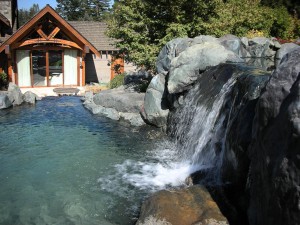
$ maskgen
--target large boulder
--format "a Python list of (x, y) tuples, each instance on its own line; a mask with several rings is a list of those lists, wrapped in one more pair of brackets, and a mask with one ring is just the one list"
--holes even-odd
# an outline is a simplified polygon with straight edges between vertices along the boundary
[(100, 105), (107, 108), (113, 108), (120, 112), (136, 113), (140, 113), (139, 112), (143, 104), (144, 98), (144, 93), (131, 92), (127, 92), (122, 88), (119, 88), (115, 89), (105, 90), (93, 96), (93, 101), (96, 105)]
[(250, 194), (249, 221), (250, 225), (293, 225), (300, 224), (300, 190), (299, 186), (300, 176), (300, 85), (300, 50), (295, 50), (284, 56), (279, 66), (273, 74), (259, 100), (256, 109), (256, 115), (254, 119), (252, 132), (253, 138), (249, 151), (249, 156), (251, 161), (247, 187), (250, 187)]
[(9, 99), (15, 107), (15, 105), (21, 105), (23, 102), (23, 95), (20, 89), (17, 85), (13, 83), (9, 83), (8, 91), (8, 95)]
[(152, 80), (146, 92), (144, 102), (144, 106), (142, 111), (141, 112), (145, 120), (149, 123), (154, 125), (158, 127), (162, 127), (166, 126), (167, 122), (167, 119), (169, 111), (165, 103), (164, 97), (165, 83), (165, 76), (161, 74), (157, 74)]
[(207, 225), (228, 225), (227, 219), (223, 216), (219, 209), (217, 205), (211, 197), (209, 193), (205, 188), (201, 186), (196, 185), (188, 188), (170, 191), (166, 190), (159, 191), (149, 198), (143, 203), (139, 219), (137, 225), (163, 224), (168, 225), (192, 225), (196, 224)]
[[(249, 57), (250, 55), (246, 49), (245, 47), (246, 47), (241, 40), (241, 39), (234, 35), (228, 34), (219, 38), (218, 40), (220, 43), (222, 45), (227, 49), (234, 52), (236, 54), (241, 57)], [(247, 42), (246, 41), (248, 47), (248, 40)]]
[(279, 50), (278, 50), (276, 54), (276, 58), (280, 63), (280, 61), (284, 56), (285, 55), (290, 52), (297, 49), (300, 49), (300, 46), (296, 44), (292, 43), (287, 43), (283, 44)]
[(7, 95), (6, 94), (2, 94), (1, 92), (0, 97), (0, 109), (10, 108), (8, 107), (12, 106), (12, 104)]
[(263, 37), (256, 37), (254, 38), (249, 40), (248, 43), (249, 45), (247, 49), (251, 56), (251, 57), (258, 58), (274, 58), (276, 53), (276, 51), (272, 49), (275, 47), (275, 44), (271, 39)]
[(156, 65), (156, 71), (160, 74), (166, 75), (168, 72), (170, 68), (170, 66), (171, 60), (177, 56), (188, 47), (190, 46), (191, 39), (187, 38), (178, 38), (172, 40), (165, 45), (160, 52), (157, 58)]
[(221, 63), (228, 62), (242, 62), (244, 61), (233, 52), (227, 49), (223, 46), (217, 43), (213, 42), (205, 42), (203, 43), (194, 45), (188, 48), (184, 51), (177, 57), (172, 60), (170, 69), (169, 73), (168, 88), (169, 93), (179, 93), (189, 89), (192, 84), (197, 80), (200, 74), (210, 67), (215, 66)]
[(26, 102), (30, 104), (35, 104), (36, 100), (40, 100), (41, 98), (39, 97), (34, 93), (30, 91), (26, 91), (28, 92), (25, 92), (23, 98), (24, 102)]

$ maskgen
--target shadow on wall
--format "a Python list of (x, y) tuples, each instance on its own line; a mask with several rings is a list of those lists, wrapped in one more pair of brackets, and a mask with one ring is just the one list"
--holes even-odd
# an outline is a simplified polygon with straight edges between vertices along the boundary
[(90, 54), (87, 54), (85, 58), (86, 64), (85, 70), (86, 74), (86, 83), (94, 82), (97, 83), (99, 82), (97, 75), (95, 64), (93, 58), (93, 54), (89, 53)]

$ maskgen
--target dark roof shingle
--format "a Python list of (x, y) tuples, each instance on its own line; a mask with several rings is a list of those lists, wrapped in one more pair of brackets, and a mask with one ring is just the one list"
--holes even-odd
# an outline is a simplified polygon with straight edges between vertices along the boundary
[(86, 38), (89, 42), (93, 44), (98, 51), (114, 51), (118, 50), (114, 45), (115, 39), (109, 38), (105, 33), (107, 29), (107, 24), (103, 22), (89, 21), (66, 21), (73, 27)]

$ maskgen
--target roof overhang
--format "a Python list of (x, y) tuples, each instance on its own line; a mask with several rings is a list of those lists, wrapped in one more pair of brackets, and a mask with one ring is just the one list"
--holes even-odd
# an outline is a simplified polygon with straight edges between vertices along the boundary
[(100, 56), (100, 54), (96, 48), (81, 34), (65, 20), (51, 7), (51, 6), (47, 5), (30, 20), (16, 31), (13, 35), (0, 45), (0, 53), (5, 50), (5, 46), (14, 44), (15, 43), (21, 40), (25, 37), (31, 32), (33, 27), (37, 26), (39, 22), (40, 21), (45, 17), (48, 15), (55, 19), (57, 24), (61, 30), (65, 33), (67, 33), (70, 39), (82, 47), (81, 49), (87, 48), (84, 46), (88, 46), (89, 50), (98, 56)]

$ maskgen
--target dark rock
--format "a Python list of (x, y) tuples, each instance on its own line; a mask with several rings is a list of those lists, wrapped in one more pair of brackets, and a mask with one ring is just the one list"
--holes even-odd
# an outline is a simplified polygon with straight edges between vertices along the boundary
[(248, 182), (250, 190), (249, 224), (253, 225), (293, 225), (300, 224), (300, 190), (299, 186), (300, 176), (300, 76), (300, 51), (296, 50), (284, 56), (279, 66), (273, 74), (259, 100), (256, 109), (256, 115), (253, 124), (253, 138), (249, 152), (249, 157), (251, 161)]
[(144, 102), (144, 107), (141, 113), (146, 121), (149, 123), (158, 127), (162, 127), (166, 126), (169, 110), (166, 105), (163, 96), (164, 98), (165, 80), (165, 76), (161, 74), (157, 74), (152, 80), (146, 92)]
[(287, 43), (283, 44), (279, 50), (278, 50), (276, 54), (276, 58), (278, 61), (279, 63), (280, 61), (284, 56), (285, 55), (290, 52), (297, 49), (300, 49), (300, 46), (296, 44), (292, 43)]
[(8, 92), (8, 96), (10, 101), (12, 102), (13, 106), (17, 105), (21, 105), (23, 102), (23, 95), (20, 89), (17, 85), (13, 83), (9, 83)]
[(189, 89), (192, 84), (199, 78), (199, 74), (203, 72), (210, 67), (215, 66), (221, 63), (228, 62), (243, 62), (243, 60), (234, 53), (228, 50), (223, 46), (214, 42), (205, 42), (202, 44), (197, 44), (192, 46), (188, 48), (177, 57), (172, 60), (170, 69), (169, 73), (168, 86), (168, 92), (172, 94), (175, 93), (179, 93)]
[(5, 94), (0, 94), (0, 109), (3, 109), (8, 108), (12, 106), (12, 104), (7, 95)]
[(140, 216), (137, 225), (163, 224), (168, 225), (191, 225), (195, 224), (210, 225), (227, 225), (228, 223), (226, 218), (222, 214), (219, 209), (217, 205), (213, 200), (207, 190), (204, 187), (196, 185), (188, 188), (170, 191), (164, 190), (156, 193), (145, 201), (142, 207)]

